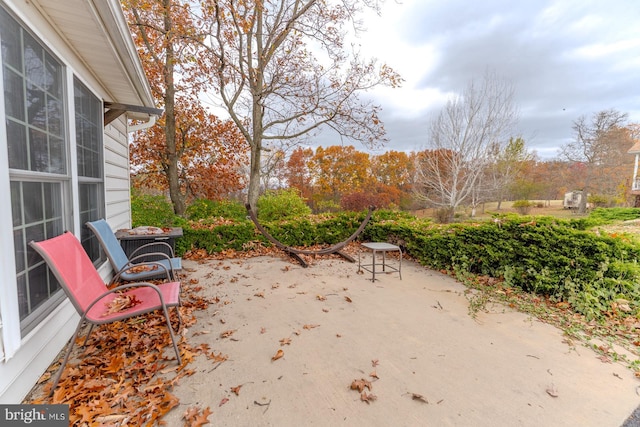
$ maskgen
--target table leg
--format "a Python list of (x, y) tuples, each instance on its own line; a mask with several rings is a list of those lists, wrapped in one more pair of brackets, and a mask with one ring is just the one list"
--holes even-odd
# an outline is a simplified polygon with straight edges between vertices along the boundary
[(383, 250), (382, 252), (383, 258), (382, 271), (385, 272), (386, 272), (386, 251)]
[(373, 250), (372, 269), (372, 282), (375, 282), (376, 266), (376, 252), (377, 251)]

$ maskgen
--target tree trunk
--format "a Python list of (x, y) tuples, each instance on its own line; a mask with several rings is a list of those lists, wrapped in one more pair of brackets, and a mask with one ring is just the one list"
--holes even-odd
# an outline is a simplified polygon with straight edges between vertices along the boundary
[(248, 199), (247, 201), (251, 208), (253, 212), (257, 213), (257, 201), (260, 194), (260, 173), (261, 151), (258, 147), (252, 145), (251, 150), (250, 173), (249, 183), (248, 188)]
[[(167, 177), (169, 189), (169, 195), (176, 215), (183, 215), (186, 209), (184, 198), (180, 190), (180, 186), (178, 178), (178, 156), (176, 150), (176, 133), (175, 100), (174, 63), (175, 58), (172, 43), (167, 43), (166, 50), (165, 73), (166, 92), (165, 93), (165, 131), (167, 150), (167, 163), (165, 167), (167, 172)], [(172, 30), (172, 20), (169, 12), (171, 5), (171, 0), (164, 0), (164, 6), (167, 13), (164, 14), (164, 22), (166, 33), (170, 34)]]

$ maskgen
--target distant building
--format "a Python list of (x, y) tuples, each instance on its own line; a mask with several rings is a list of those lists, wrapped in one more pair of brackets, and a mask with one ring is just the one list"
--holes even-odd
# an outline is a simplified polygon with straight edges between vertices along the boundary
[(635, 156), (634, 168), (632, 184), (631, 190), (630, 194), (635, 196), (634, 207), (640, 207), (640, 176), (639, 178), (638, 173), (640, 158), (640, 140), (638, 140), (628, 151), (629, 154), (634, 154)]

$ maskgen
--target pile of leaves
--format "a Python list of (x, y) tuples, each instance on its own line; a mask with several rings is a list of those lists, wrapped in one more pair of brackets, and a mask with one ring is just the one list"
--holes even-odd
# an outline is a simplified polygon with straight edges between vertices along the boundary
[[(49, 394), (53, 378), (60, 367), (61, 359), (52, 364), (23, 404), (68, 404), (70, 408), (70, 425), (153, 425), (180, 402), (170, 391), (180, 378), (194, 374), (188, 366), (198, 354), (203, 354), (216, 362), (227, 360), (224, 356), (210, 352), (206, 343), (194, 348), (178, 333), (179, 346), (182, 362), (178, 367), (176, 362), (164, 316), (159, 311), (94, 328), (86, 346), (82, 347), (85, 337), (80, 336), (58, 385), (50, 399)], [(180, 309), (183, 331), (195, 323), (194, 310), (205, 310), (213, 302), (196, 295), (201, 288), (195, 283), (183, 283), (182, 304)], [(193, 415), (198, 411), (191, 408), (187, 420), (202, 422), (204, 417)], [(172, 325), (178, 325), (176, 310), (170, 309)]]

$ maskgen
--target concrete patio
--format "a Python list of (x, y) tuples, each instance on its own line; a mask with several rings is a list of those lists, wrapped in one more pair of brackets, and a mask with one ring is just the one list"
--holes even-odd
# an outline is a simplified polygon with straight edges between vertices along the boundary
[[(409, 261), (403, 261), (401, 281), (397, 274), (380, 274), (374, 284), (369, 273), (359, 274), (357, 265), (338, 259), (317, 259), (306, 269), (284, 257), (264, 256), (244, 259), (185, 261), (187, 280), (199, 283), (204, 294), (220, 302), (196, 313), (198, 322), (185, 333), (190, 346), (207, 343), (211, 351), (229, 356), (223, 363), (198, 356), (190, 366), (196, 373), (180, 380), (174, 392), (181, 402), (164, 419), (170, 426), (181, 425), (184, 412), (191, 407), (211, 408), (211, 425), (266, 426), (337, 425), (420, 426), (621, 426), (640, 402), (636, 389), (640, 383), (623, 364), (603, 363), (591, 349), (567, 341), (560, 330), (502, 306), (491, 306), (489, 313), (479, 312), (475, 320), (470, 314), (464, 286), (453, 279)], [(361, 399), (361, 392), (349, 386), (358, 379), (367, 396), (374, 395), (368, 402)]]

